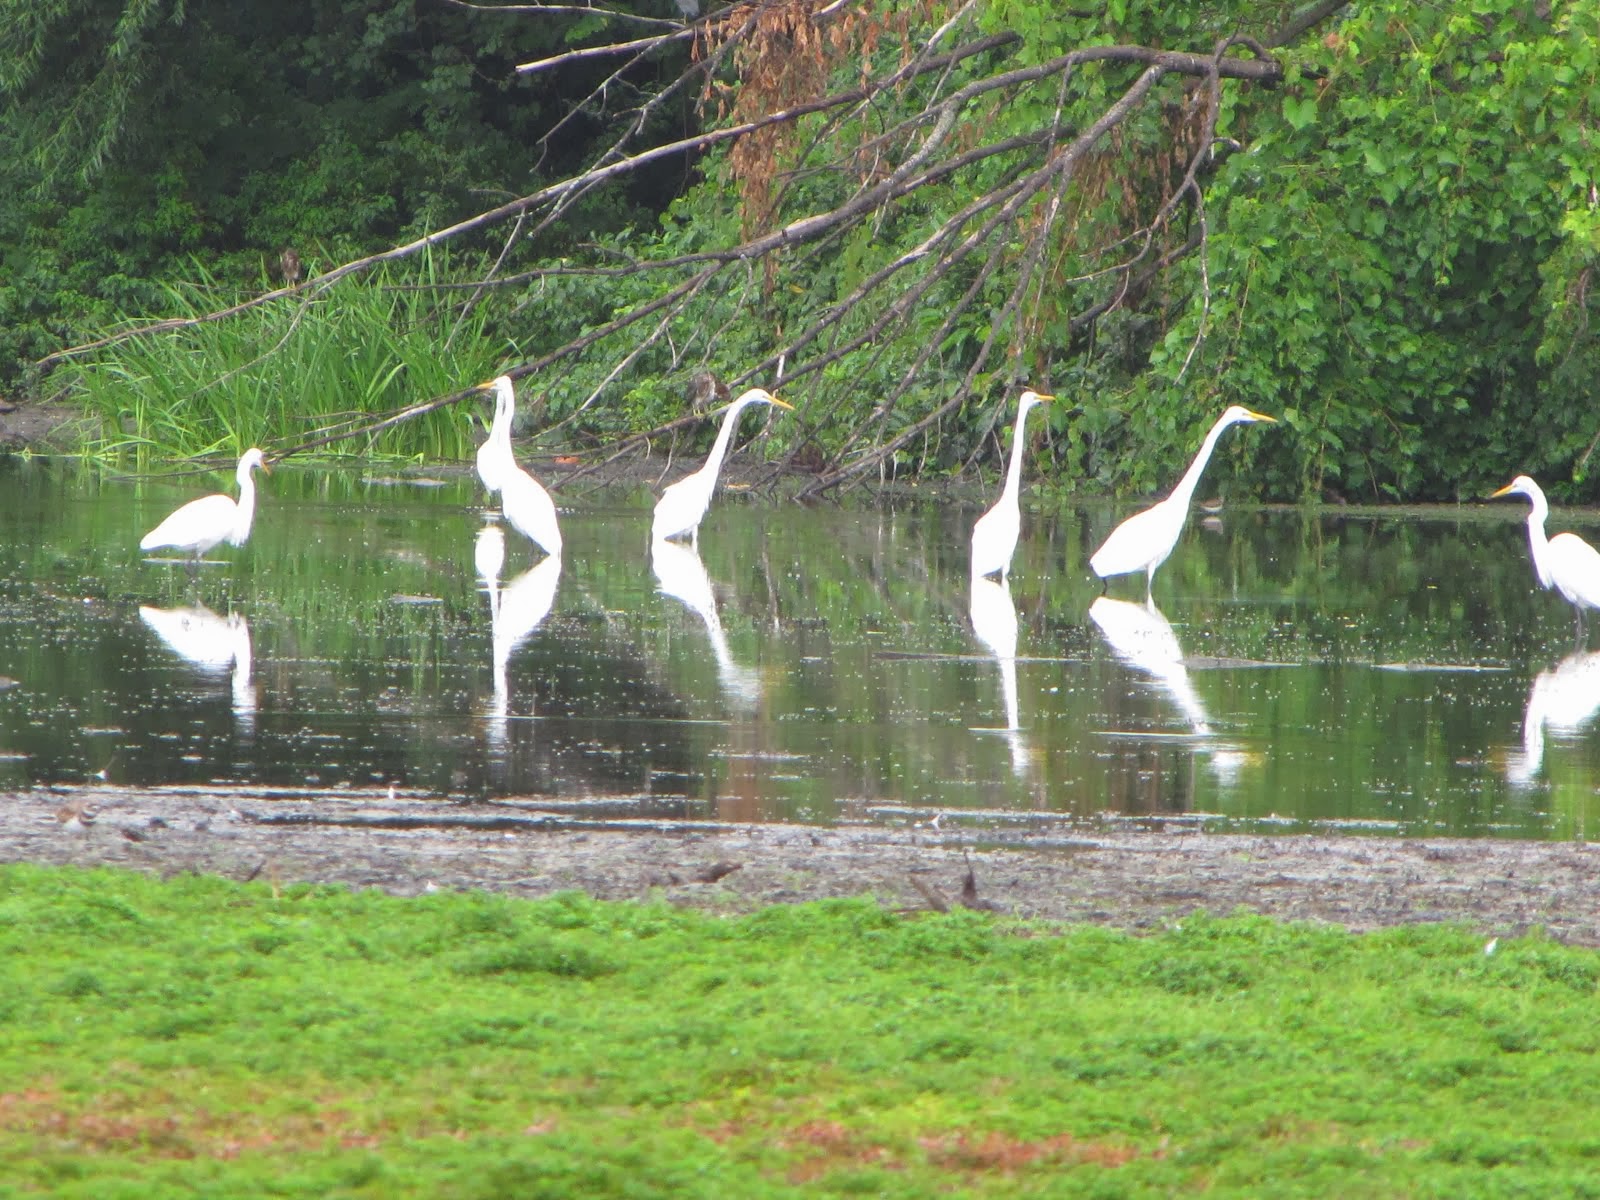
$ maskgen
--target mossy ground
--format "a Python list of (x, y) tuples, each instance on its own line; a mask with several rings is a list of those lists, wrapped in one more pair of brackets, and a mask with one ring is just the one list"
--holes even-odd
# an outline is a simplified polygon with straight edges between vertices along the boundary
[(1534, 939), (1486, 941), (1459, 928), (1411, 927), (1367, 935), (1259, 918), (1189, 918), (1143, 938), (1089, 926), (1026, 925), (971, 912), (904, 917), (859, 900), (774, 908), (736, 918), (567, 895), (541, 902), (461, 892), (406, 899), (329, 887), (280, 890), (189, 875), (164, 881), (126, 872), (9, 866), (0, 879), (0, 1196), (376, 1196), (1143, 1195), (1600, 1195), (1599, 953)]

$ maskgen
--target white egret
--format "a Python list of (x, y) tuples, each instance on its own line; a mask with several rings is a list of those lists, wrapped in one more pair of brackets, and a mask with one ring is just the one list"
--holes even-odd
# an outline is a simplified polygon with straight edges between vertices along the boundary
[(1053, 400), (1054, 396), (1027, 390), (1021, 394), (1006, 482), (996, 504), (975, 522), (971, 537), (971, 574), (974, 578), (991, 575), (998, 571), (1002, 581), (1006, 581), (1020, 530), (1020, 512), (1019, 497), (1026, 417), (1034, 406)]
[(513, 462), (506, 467), (501, 478), (501, 500), (503, 514), (512, 527), (538, 545), (550, 556), (559, 557), (563, 544), (555, 504), (547, 491), (529, 474)]
[(512, 527), (553, 556), (561, 554), (562, 542), (556, 506), (545, 488), (516, 463), (511, 444), (511, 433), (515, 412), (515, 396), (511, 378), (503, 375), (481, 386), (496, 393), (496, 409), (489, 435), (477, 454), (477, 471), (489, 492), (500, 492), (503, 515)]
[(1539, 485), (1528, 476), (1520, 475), (1492, 494), (1491, 499), (1515, 493), (1527, 497), (1532, 505), (1527, 522), (1532, 559), (1539, 584), (1546, 589), (1554, 587), (1576, 610), (1578, 635), (1583, 636), (1585, 608), (1600, 608), (1600, 553), (1574, 533), (1564, 532), (1547, 539), (1544, 526), (1548, 511), (1547, 501)]
[(1154, 573), (1170, 554), (1182, 532), (1195, 489), (1222, 432), (1233, 424), (1255, 422), (1276, 422), (1275, 418), (1235, 405), (1228, 408), (1210, 429), (1190, 467), (1169, 496), (1157, 504), (1124, 520), (1112, 533), (1090, 559), (1091, 569), (1102, 578), (1143, 570), (1147, 575), (1147, 600), (1151, 595)]
[(225, 494), (215, 494), (192, 501), (180, 507), (140, 540), (140, 550), (145, 551), (163, 547), (170, 547), (194, 554), (195, 561), (223, 540), (234, 546), (243, 545), (249, 537), (255, 507), (256, 491), (251, 471), (258, 467), (270, 473), (261, 450), (251, 447), (239, 460), (236, 477), (240, 492), (237, 502)]
[(740, 395), (729, 407), (714, 444), (704, 465), (697, 471), (667, 487), (655, 507), (652, 529), (652, 542), (688, 534), (696, 545), (699, 525), (709, 507), (722, 463), (741, 415), (746, 408), (755, 404), (766, 404), (790, 410), (793, 406), (756, 387)]
[(479, 385), (479, 390), (492, 390), (495, 395), (495, 411), (487, 436), (476, 455), (476, 465), (479, 476), (488, 492), (494, 494), (500, 490), (503, 465), (507, 460), (514, 461), (510, 441), (515, 402), (513, 384), (508, 376), (502, 375), (487, 383)]

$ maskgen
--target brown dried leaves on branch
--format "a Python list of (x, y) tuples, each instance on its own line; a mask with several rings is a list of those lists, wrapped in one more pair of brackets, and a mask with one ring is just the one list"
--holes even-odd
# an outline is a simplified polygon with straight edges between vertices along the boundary
[[(718, 119), (746, 123), (823, 98), (842, 63), (860, 62), (860, 86), (870, 86), (872, 58), (885, 32), (898, 33), (901, 45), (910, 45), (909, 30), (913, 15), (909, 7), (885, 14), (869, 6), (840, 8), (833, 0), (791, 0), (787, 3), (733, 6), (720, 21), (708, 22), (705, 39), (707, 53), (727, 39), (740, 35), (734, 53), (737, 83), (720, 83), (708, 79), (704, 99), (713, 105)], [(777, 209), (777, 181), (801, 134), (796, 122), (765, 125), (741, 137), (729, 153), (729, 167), (740, 193), (743, 231), (747, 238), (770, 228)], [(830, 9), (826, 22), (818, 15)]]

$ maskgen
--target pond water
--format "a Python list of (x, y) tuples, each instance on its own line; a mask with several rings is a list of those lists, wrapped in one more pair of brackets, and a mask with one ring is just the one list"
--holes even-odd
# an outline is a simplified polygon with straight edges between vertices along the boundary
[[(967, 821), (1012, 829), (1052, 816), (1263, 831), (1324, 830), (1559, 838), (1583, 837), (1600, 773), (1600, 653), (1576, 652), (1571, 608), (1533, 583), (1520, 502), (1421, 515), (1349, 516), (1291, 511), (1196, 512), (1145, 607), (1142, 576), (1114, 580), (1105, 599), (1086, 559), (1129, 505), (1045, 506), (1027, 514), (1009, 589), (967, 580), (965, 540), (978, 510), (945, 504), (812, 508), (725, 490), (705, 521), (699, 546), (650, 555), (648, 492), (562, 492), (564, 558), (546, 564), (522, 537), (487, 520), (483, 496), (464, 472), (406, 480), (355, 467), (281, 469), (266, 479), (249, 545), (219, 548), (197, 569), (139, 554), (138, 538), (181, 501), (232, 485), (231, 472), (134, 481), (41, 460), (0, 460), (0, 789), (83, 783), (248, 788), (252, 796), (395, 795), (519, 802), (584, 820), (871, 822)], [(1551, 527), (1585, 529), (1584, 514), (1556, 514)]]

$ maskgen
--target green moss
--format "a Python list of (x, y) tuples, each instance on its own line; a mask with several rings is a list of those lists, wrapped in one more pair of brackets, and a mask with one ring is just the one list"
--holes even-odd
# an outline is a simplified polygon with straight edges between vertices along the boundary
[(15, 866), (0, 869), (0, 1131), (13, 1193), (103, 1197), (184, 1194), (298, 1196), (1136, 1195), (1206, 1190), (1210, 1195), (1596, 1194), (1595, 952), (1532, 939), (1502, 940), (1493, 954), (1463, 929), (1416, 927), (1368, 935), (1250, 918), (1191, 918), (1145, 938), (1095, 928), (1024, 925), (972, 913), (902, 917), (865, 902), (835, 902), (722, 918), (659, 906), (445, 893), (409, 900), (347, 891)]

